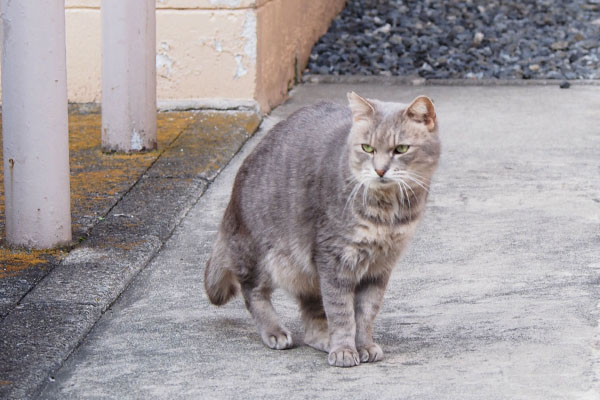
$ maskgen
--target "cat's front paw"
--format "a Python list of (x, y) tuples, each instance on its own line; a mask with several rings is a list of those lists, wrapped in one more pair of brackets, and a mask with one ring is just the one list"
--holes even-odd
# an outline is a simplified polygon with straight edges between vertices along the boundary
[(283, 328), (268, 330), (263, 331), (261, 335), (263, 341), (265, 345), (272, 349), (282, 350), (287, 349), (293, 347), (293, 343), (291, 334), (288, 330)]
[(358, 352), (354, 348), (348, 347), (340, 347), (330, 351), (328, 357), (328, 361), (330, 365), (340, 367), (351, 367), (360, 365), (360, 360)]
[(372, 342), (371, 344), (363, 346), (359, 346), (357, 349), (360, 357), (360, 361), (364, 363), (381, 361), (383, 358), (383, 352), (380, 346)]

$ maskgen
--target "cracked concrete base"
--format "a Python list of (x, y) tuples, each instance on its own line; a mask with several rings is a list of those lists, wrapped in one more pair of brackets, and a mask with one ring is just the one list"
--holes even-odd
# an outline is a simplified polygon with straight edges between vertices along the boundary
[[(150, 154), (140, 155), (147, 166), (135, 180), (126, 170), (119, 179), (107, 182), (126, 189), (89, 231), (87, 239), (73, 250), (22, 298), (16, 308), (14, 299), (0, 323), (0, 398), (18, 399), (33, 398), (39, 394), (40, 386), (51, 380), (54, 372), (84, 339), (93, 325), (126, 288), (132, 280), (156, 255), (181, 220), (206, 189), (210, 182), (253, 133), (259, 122), (258, 114), (248, 112), (205, 112), (197, 114), (197, 118), (158, 156)], [(141, 168), (131, 156), (114, 155), (116, 162), (125, 164), (125, 168)], [(79, 169), (92, 170), (100, 168), (90, 159), (80, 158)], [(2, 287), (12, 287), (14, 281), (3, 281)], [(87, 183), (89, 188), (98, 190), (91, 181)], [(82, 140), (88, 148), (94, 145)], [(131, 164), (126, 163), (128, 157)]]
[(47, 385), (41, 399), (115, 398), (300, 399), (314, 398), (355, 399), (600, 399), (600, 331), (598, 326), (600, 290), (600, 188), (598, 184), (600, 140), (598, 124), (600, 92), (594, 87), (575, 87), (569, 90), (547, 87), (419, 87), (333, 84), (300, 86), (286, 104), (274, 111), (272, 118), (282, 118), (302, 105), (328, 98), (342, 103), (349, 89), (368, 97), (406, 102), (423, 93), (435, 99), (443, 143), (443, 155), (425, 218), (408, 252), (394, 272), (373, 334), (385, 353), (385, 360), (348, 369), (329, 367), (325, 354), (304, 346), (297, 306), (279, 291), (274, 304), (299, 345), (288, 351), (274, 351), (264, 347), (240, 298), (221, 308), (211, 306), (203, 293), (202, 274), (237, 168), (259, 138), (253, 138), (213, 182), (156, 256), (98, 322), (83, 342)]

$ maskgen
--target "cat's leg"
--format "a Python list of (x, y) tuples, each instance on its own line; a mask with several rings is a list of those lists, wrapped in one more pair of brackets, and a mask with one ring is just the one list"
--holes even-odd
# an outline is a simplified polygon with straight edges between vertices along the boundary
[(259, 333), (265, 345), (271, 348), (280, 350), (291, 348), (293, 345), (291, 334), (289, 330), (282, 326), (271, 302), (271, 297), (272, 289), (263, 287), (251, 287), (246, 284), (242, 284), (242, 291), (245, 301), (246, 306), (256, 322)]
[(380, 346), (374, 342), (372, 337), (374, 320), (381, 306), (385, 290), (390, 274), (386, 273), (378, 277), (365, 279), (357, 286), (355, 294), (356, 345), (361, 362), (375, 362), (383, 359), (383, 352)]
[(307, 295), (303, 296), (298, 296), (298, 301), (300, 305), (301, 314), (305, 329), (304, 343), (314, 348), (325, 352), (329, 352), (329, 336), (326, 315), (323, 307), (322, 298), (318, 295)]
[(321, 283), (321, 291), (323, 299), (323, 303), (327, 318), (329, 338), (329, 350), (328, 361), (330, 365), (342, 367), (350, 367), (360, 365), (360, 359), (355, 345), (356, 325), (354, 311), (354, 286), (353, 281), (333, 273), (322, 276)]

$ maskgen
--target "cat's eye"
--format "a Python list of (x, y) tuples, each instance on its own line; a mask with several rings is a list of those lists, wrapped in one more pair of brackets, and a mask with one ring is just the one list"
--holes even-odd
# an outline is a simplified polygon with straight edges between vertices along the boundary
[(408, 145), (399, 145), (394, 149), (394, 153), (399, 154), (403, 154), (407, 152), (409, 150), (410, 146)]
[(374, 148), (371, 146), (367, 144), (362, 144), (362, 148), (365, 152), (369, 153), (373, 153), (374, 152)]

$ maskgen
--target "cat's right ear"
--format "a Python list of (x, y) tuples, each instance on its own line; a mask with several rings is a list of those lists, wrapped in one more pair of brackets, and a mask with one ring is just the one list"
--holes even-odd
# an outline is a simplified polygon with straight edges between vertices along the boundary
[(365, 121), (370, 121), (373, 117), (375, 110), (374, 106), (367, 100), (360, 96), (354, 92), (348, 92), (347, 97), (349, 102), (349, 106), (352, 112), (354, 122)]
[(430, 132), (436, 128), (437, 124), (437, 120), (435, 110), (435, 108), (431, 99), (425, 96), (418, 96), (409, 106), (404, 113), (413, 121), (424, 124)]

